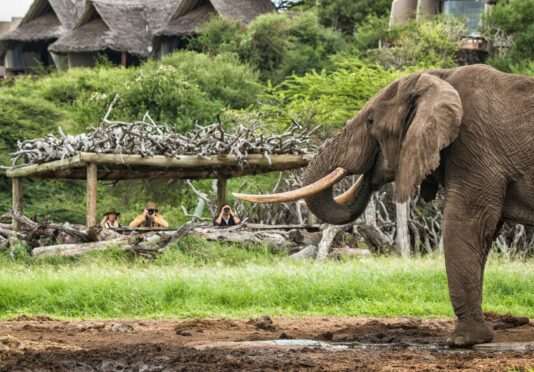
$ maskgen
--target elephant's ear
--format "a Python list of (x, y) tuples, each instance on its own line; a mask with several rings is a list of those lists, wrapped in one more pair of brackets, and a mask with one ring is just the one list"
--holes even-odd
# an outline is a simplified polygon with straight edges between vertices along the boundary
[(396, 201), (401, 202), (406, 201), (415, 187), (421, 184), (425, 177), (439, 166), (440, 158), (440, 151), (454, 141), (458, 135), (463, 113), (461, 100), (457, 91), (447, 82), (437, 77), (427, 74), (422, 74), (415, 84), (413, 95), (415, 113), (403, 139), (396, 171)]

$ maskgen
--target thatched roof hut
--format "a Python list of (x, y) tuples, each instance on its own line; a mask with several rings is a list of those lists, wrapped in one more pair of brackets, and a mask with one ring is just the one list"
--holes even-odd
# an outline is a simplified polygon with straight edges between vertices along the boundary
[(1, 44), (0, 55), (6, 57), (5, 63), (8, 68), (13, 70), (33, 67), (36, 60), (46, 65), (52, 62), (47, 51), (48, 46), (69, 30), (73, 28), (81, 13), (84, 6), (85, 0), (34, 0), (28, 11), (16, 28), (0, 37)]
[(78, 23), (73, 30), (52, 45), (50, 51), (61, 54), (74, 53), (99, 52), (107, 50), (118, 52), (125, 52), (143, 58), (149, 55), (148, 48), (151, 42), (151, 36), (147, 19), (145, 5), (139, 2), (100, 0), (89, 0), (83, 13)]
[(269, 0), (182, 0), (171, 17), (169, 23), (158, 31), (156, 35), (169, 37), (176, 36), (184, 36), (196, 34), (199, 27), (213, 16), (217, 15), (223, 18), (235, 19), (244, 23), (248, 24), (258, 16), (265, 13), (276, 11), (273, 3)]
[(17, 28), (1, 37), (2, 40), (15, 41), (36, 41), (59, 38), (66, 30), (73, 28), (84, 6), (84, 0), (35, 0)]

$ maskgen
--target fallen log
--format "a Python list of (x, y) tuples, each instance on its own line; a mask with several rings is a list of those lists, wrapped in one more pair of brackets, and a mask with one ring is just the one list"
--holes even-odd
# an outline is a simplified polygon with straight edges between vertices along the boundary
[(37, 257), (42, 256), (64, 256), (66, 257), (79, 255), (95, 251), (100, 251), (108, 249), (115, 246), (121, 249), (125, 249), (128, 247), (126, 238), (121, 238), (112, 240), (92, 243), (70, 244), (64, 244), (52, 246), (36, 248), (32, 250), (32, 255)]
[(68, 223), (62, 224), (56, 224), (49, 220), (46, 220), (41, 223), (36, 222), (25, 216), (11, 211), (10, 211), (1, 216), (5, 218), (11, 218), (19, 223), (26, 237), (24, 240), (32, 246), (38, 246), (40, 241), (43, 239), (47, 239), (55, 241), (60, 233), (68, 235), (72, 238), (70, 239), (65, 239), (65, 241), (73, 242), (89, 242), (93, 241), (88, 235), (85, 230), (85, 226), (81, 225), (72, 225)]
[(261, 224), (247, 223), (246, 227), (253, 230), (299, 230), (316, 231), (320, 231), (320, 224), (293, 224), (275, 225)]
[(191, 233), (209, 241), (216, 241), (241, 244), (252, 244), (265, 245), (274, 250), (278, 251), (285, 250), (296, 247), (298, 245), (290, 238), (289, 233), (282, 231), (272, 231), (268, 230), (256, 231), (255, 232), (242, 229), (232, 230), (221, 228), (196, 228)]
[(228, 243), (243, 244), (267, 245), (272, 251), (286, 251), (291, 252), (300, 245), (293, 240), (289, 232), (277, 230), (273, 231), (249, 231), (236, 227), (228, 228), (200, 227), (191, 223), (187, 223), (174, 232), (164, 231), (157, 233), (139, 235), (135, 234), (128, 237), (123, 237), (101, 242), (69, 244), (61, 244), (33, 249), (33, 256), (76, 256), (94, 251), (105, 250), (115, 246), (123, 250), (130, 250), (142, 255), (152, 257), (164, 251), (171, 244), (175, 243), (187, 235), (197, 236), (210, 241), (215, 241)]

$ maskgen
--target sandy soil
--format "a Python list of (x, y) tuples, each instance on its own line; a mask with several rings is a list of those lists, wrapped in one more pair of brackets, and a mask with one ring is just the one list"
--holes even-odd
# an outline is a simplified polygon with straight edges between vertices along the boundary
[[(534, 325), (524, 323), (529, 320), (499, 316), (489, 313), (488, 318), (497, 330), (494, 343), (526, 343), (527, 351), (509, 351), (451, 350), (444, 348), (443, 341), (455, 323), (450, 319), (308, 318), (264, 318), (245, 320), (211, 319), (126, 321), (118, 320), (96, 321), (59, 321), (43, 317), (22, 317), (9, 321), (0, 322), (0, 371), (179, 371), (278, 370), (366, 371), (391, 370), (481, 370), (504, 371), (534, 369)], [(264, 342), (268, 340), (289, 340), (294, 339), (325, 341), (321, 344), (299, 345), (280, 344), (294, 341)]]

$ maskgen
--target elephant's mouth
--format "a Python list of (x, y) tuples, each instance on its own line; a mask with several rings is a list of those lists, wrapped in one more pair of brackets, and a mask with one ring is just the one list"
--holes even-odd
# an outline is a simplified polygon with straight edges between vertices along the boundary
[[(344, 178), (351, 175), (349, 171), (341, 167), (339, 167), (324, 177), (313, 183), (298, 189), (282, 193), (261, 195), (233, 193), (236, 198), (256, 203), (284, 203), (296, 201), (311, 197), (333, 187), (333, 186)], [(340, 205), (346, 205), (352, 202), (357, 195), (361, 191), (365, 184), (369, 182), (372, 172), (372, 170), (367, 173), (360, 176), (354, 185), (348, 190), (342, 194), (334, 198), (335, 202)]]

